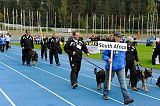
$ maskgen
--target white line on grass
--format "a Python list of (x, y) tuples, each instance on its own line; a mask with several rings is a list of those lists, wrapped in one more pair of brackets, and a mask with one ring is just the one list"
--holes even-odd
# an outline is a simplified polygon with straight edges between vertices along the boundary
[(0, 63), (4, 65), (10, 69), (14, 71), (22, 76), (36, 84), (46, 90), (59, 98), (72, 106), (77, 106), (75, 105), (64, 98), (57, 94), (52, 91), (44, 86), (33, 80), (25, 75), (21, 73), (9, 66), (2, 62), (0, 62)]
[(0, 87), (0, 90), (2, 93), (12, 105), (12, 106), (16, 106), (13, 102), (2, 89)]

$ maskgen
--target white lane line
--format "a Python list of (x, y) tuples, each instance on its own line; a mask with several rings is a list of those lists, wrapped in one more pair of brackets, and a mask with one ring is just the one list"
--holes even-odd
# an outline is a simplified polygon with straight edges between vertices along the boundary
[[(62, 56), (61, 54), (60, 58), (65, 60), (69, 60), (65, 58), (62, 57), (67, 57), (67, 54), (66, 56)], [(82, 61), (82, 63), (93, 66), (94, 65), (92, 65), (85, 61)], [(82, 68), (93, 71), (92, 69), (85, 67), (82, 66)], [(19, 52), (20, 49), (18, 48), (13, 47), (16, 49), (14, 50)], [(151, 85), (147, 85), (150, 86), (157, 88), (157, 86)], [(103, 66), (101, 65), (98, 66), (103, 67), (105, 66), (105, 63)], [(40, 55), (40, 51), (39, 49), (38, 55)], [(151, 79), (153, 79), (157, 81), (157, 79), (153, 78)], [(66, 64), (68, 63), (62, 62), (60, 62)], [(101, 64), (103, 63), (98, 63), (98, 62), (96, 63)], [(156, 71), (155, 74), (157, 74)], [(15, 54), (14, 52), (13, 54)], [(16, 53), (16, 55), (17, 55), (17, 54)], [(64, 53), (64, 55), (65, 55), (65, 54)], [(40, 59), (40, 58), (39, 57), (39, 59)], [(159, 74), (160, 74), (160, 73), (159, 72)]]
[[(16, 106), (13, 102), (2, 89), (0, 87), (0, 92), (2, 92), (2, 93), (12, 105), (12, 106)], [(1, 63), (1, 62), (0, 61), (0, 63)]]
[[(139, 92), (133, 91), (129, 89), (128, 88), (129, 91), (142, 95), (156, 100), (160, 101), (160, 99), (149, 95), (144, 94)], [(80, 75), (85, 76), (92, 79), (96, 79), (87, 75), (81, 74), (80, 72)], [(61, 67), (58, 67), (65, 70), (70, 71), (69, 69)], [(112, 83), (113, 87), (114, 86), (120, 87), (120, 86)], [(53, 74), (45, 70), (45, 72), (46, 72), (52, 75)], [(6, 56), (10, 58), (12, 58), (12, 57), (5, 55)], [(18, 61), (20, 61), (14, 58), (13, 59)], [(41, 63), (48, 64), (44, 62), (43, 62)], [(3, 53), (3, 55), (4, 55), (4, 54)], [(36, 66), (36, 68), (37, 68), (37, 67)], [(42, 70), (43, 70), (43, 69), (42, 68)]]
[[(150, 84), (145, 84), (148, 86), (154, 87), (155, 88), (159, 88), (157, 86)], [(94, 71), (90, 69), (85, 67), (81, 67), (87, 70), (89, 70)], [(60, 63), (68, 64), (69, 66), (69, 63), (63, 62)], [(11, 52), (10, 53), (18, 55), (15, 53)], [(40, 61), (44, 63), (46, 63), (40, 60), (38, 61)], [(158, 80), (154, 78), (152, 78), (155, 80)], [(85, 75), (83, 74), (83, 76), (87, 76)], [(128, 80), (129, 82), (129, 79), (125, 79)], [(117, 76), (114, 77), (117, 78)], [(141, 83), (143, 82), (138, 82)], [(40, 58), (39, 57), (39, 59), (40, 59)]]
[[(66, 81), (70, 82), (70, 80), (66, 79), (55, 74), (49, 72), (43, 69), (33, 66), (31, 66), (42, 71), (49, 74), (57, 77)], [(92, 92), (96, 93), (100, 95), (104, 95), (96, 91), (86, 87), (82, 85), (78, 84), (80, 86), (83, 88), (84, 88)], [(113, 98), (109, 97), (110, 99), (118, 103), (123, 104), (125, 104)], [(1, 55), (3, 55), (14, 60), (21, 62), (20, 60), (13, 58), (4, 54)], [(60, 67), (62, 69), (64, 69), (70, 71), (68, 69)], [(86, 75), (85, 75), (86, 77), (90, 77)], [(81, 74), (79, 75), (83, 75), (84, 74)], [(89, 78), (94, 78), (92, 77), (91, 77)], [(42, 61), (42, 63), (43, 63), (43, 62)], [(46, 64), (46, 63), (45, 62), (45, 64)]]
[(57, 94), (52, 91), (44, 86), (33, 80), (25, 75), (21, 73), (9, 66), (2, 62), (0, 62), (0, 63), (4, 65), (10, 69), (14, 71), (22, 76), (36, 84), (42, 88), (46, 90), (59, 98), (72, 106), (77, 106), (75, 105), (64, 98)]
[[(160, 101), (160, 99), (149, 95), (144, 94), (139, 92), (133, 91), (129, 89), (128, 88), (129, 91), (142, 95), (156, 100)], [(80, 75), (84, 76), (94, 79), (96, 79), (87, 75), (81, 74), (80, 72)], [(71, 70), (61, 67), (59, 67), (59, 68), (70, 71)], [(120, 87), (120, 86), (112, 83), (113, 87), (114, 86)], [(12, 58), (12, 57), (5, 55), (6, 56), (10, 58)], [(13, 59), (18, 61), (20, 61), (14, 58)], [(47, 64), (48, 63), (42, 62), (43, 63)], [(48, 72), (47, 70), (46, 72)], [(4, 54), (3, 53), (3, 55), (4, 55)]]

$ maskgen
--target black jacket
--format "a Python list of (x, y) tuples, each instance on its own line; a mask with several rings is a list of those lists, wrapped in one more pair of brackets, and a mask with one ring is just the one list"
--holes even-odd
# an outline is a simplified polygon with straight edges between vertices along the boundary
[(157, 42), (156, 47), (154, 51), (155, 52), (160, 53), (160, 43), (158, 43)]
[(45, 38), (43, 38), (41, 41), (41, 49), (47, 49), (48, 43), (48, 38), (43, 39)]
[(52, 50), (56, 52), (58, 52), (58, 46), (60, 46), (59, 39), (54, 37), (53, 37), (49, 39), (48, 44), (48, 49)]
[(139, 61), (136, 48), (133, 46), (129, 46), (131, 47), (127, 46), (126, 57), (126, 65), (133, 65), (135, 60), (138, 61)]
[[(72, 40), (67, 41), (64, 47), (64, 51), (68, 54), (70, 59), (72, 58), (72, 61), (77, 61), (82, 59), (82, 51), (85, 53), (89, 53), (87, 48), (85, 44), (82, 40), (78, 40), (78, 42), (75, 42), (72, 38)], [(76, 54), (74, 56), (73, 53), (75, 50)]]
[(33, 49), (34, 47), (33, 41), (33, 37), (29, 35), (28, 37), (26, 34), (22, 36), (20, 41), (21, 47), (24, 47), (24, 49)]

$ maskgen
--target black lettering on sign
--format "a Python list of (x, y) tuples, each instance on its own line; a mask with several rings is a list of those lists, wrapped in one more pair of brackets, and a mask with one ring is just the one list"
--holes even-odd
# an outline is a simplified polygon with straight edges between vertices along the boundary
[(96, 41), (89, 41), (85, 43), (87, 44), (85, 45), (92, 46), (98, 46), (98, 42)]
[(124, 46), (121, 44), (122, 45), (116, 44), (114, 46), (115, 49), (126, 49), (126, 46)]

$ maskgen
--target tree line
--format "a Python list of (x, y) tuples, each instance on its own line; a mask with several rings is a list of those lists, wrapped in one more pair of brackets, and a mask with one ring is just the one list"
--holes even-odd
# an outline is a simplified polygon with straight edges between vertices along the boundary
[[(13, 8), (14, 10), (14, 14), (18, 16), (17, 21), (18, 24), (22, 24), (21, 16), (22, 14), (24, 15), (23, 11), (25, 10), (25, 25), (30, 25), (31, 12), (33, 12), (33, 16), (32, 18), (34, 26), (36, 26), (39, 24), (42, 26), (46, 26), (46, 22), (48, 21), (48, 26), (51, 27), (75, 28), (85, 28), (92, 29), (93, 27), (98, 29), (102, 29), (103, 28), (107, 29), (107, 28), (109, 24), (109, 28), (114, 28), (115, 24), (117, 28), (123, 26), (124, 28), (124, 20), (126, 23), (126, 27), (128, 26), (129, 22), (133, 24), (133, 19), (136, 24), (140, 21), (140, 27), (143, 19), (144, 23), (144, 27), (147, 27), (148, 14), (151, 21), (156, 20), (158, 23), (157, 14), (159, 13), (160, 9), (159, 0), (1, 0), (0, 3), (0, 22), (4, 22), (4, 15), (7, 17), (7, 7), (8, 9), (8, 15), (10, 23), (13, 23), (13, 19), (17, 16), (13, 17)], [(135, 25), (135, 28), (138, 29), (138, 25)], [(4, 9), (5, 8), (6, 9), (4, 14)], [(17, 13), (15, 12), (17, 9)], [(113, 26), (112, 24), (114, 24), (114, 27)], [(158, 17), (159, 19), (159, 14)]]

